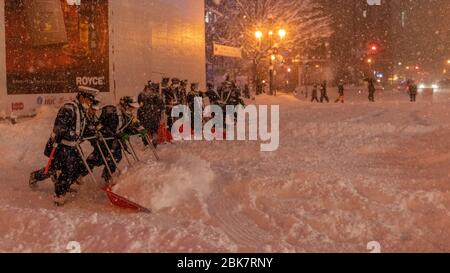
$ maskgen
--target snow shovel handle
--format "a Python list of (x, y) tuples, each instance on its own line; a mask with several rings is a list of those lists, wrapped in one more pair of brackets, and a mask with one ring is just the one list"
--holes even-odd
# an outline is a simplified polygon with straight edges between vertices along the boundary
[[(119, 171), (120, 174), (121, 172), (121, 170), (117, 161), (112, 153), (111, 149), (109, 147), (107, 141), (106, 143), (106, 139), (99, 131), (99, 136), (101, 141), (102, 141), (106, 148), (106, 149), (114, 164)], [(110, 139), (113, 140), (115, 140), (115, 138)], [(117, 141), (119, 141), (118, 139)]]
[(101, 146), (97, 140), (96, 145), (103, 161), (105, 165), (105, 167), (108, 173), (112, 180), (112, 176), (113, 174), (110, 167), (109, 168), (109, 164), (101, 148)]
[(80, 145), (78, 144), (77, 143), (76, 148), (85, 166), (88, 171), (92, 181), (96, 184), (97, 184), (97, 180), (96, 180), (92, 170), (87, 162), (86, 158)]
[(44, 175), (47, 175), (49, 172), (49, 170), (52, 164), (56, 150), (58, 146), (56, 143), (52, 149), (49, 159), (44, 171)]
[(150, 146), (150, 150), (151, 149), (156, 160), (156, 161), (160, 161), (160, 159), (156, 151), (156, 149), (153, 145), (152, 141), (150, 141), (150, 139), (148, 135), (145, 136), (145, 137), (148, 143), (149, 143), (148, 145)]

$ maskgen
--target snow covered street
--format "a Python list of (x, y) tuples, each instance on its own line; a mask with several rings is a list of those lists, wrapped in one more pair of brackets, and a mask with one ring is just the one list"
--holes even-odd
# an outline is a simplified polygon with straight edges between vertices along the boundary
[[(42, 108), (37, 117), (12, 125), (4, 121), (0, 122), (0, 186), (0, 252), (66, 252), (67, 243), (78, 241), (83, 252), (367, 252), (367, 242), (379, 241), (383, 252), (450, 252), (450, 231), (444, 227), (450, 226), (450, 107), (450, 92), (442, 92), (429, 99), (419, 96), (417, 104), (411, 104), (406, 93), (386, 91), (376, 94), (376, 103), (367, 103), (367, 92), (364, 87), (360, 95), (356, 89), (348, 91), (345, 104), (313, 104), (286, 94), (276, 97), (260, 96), (256, 103), (280, 105), (280, 149), (271, 153), (260, 152), (260, 143), (247, 141), (181, 142), (159, 146), (161, 161), (157, 163), (150, 152), (138, 151), (145, 160), (121, 176), (116, 191), (155, 211), (151, 214), (137, 214), (112, 207), (98, 185), (94, 185), (87, 176), (77, 196), (64, 207), (54, 207), (51, 201), (53, 186), (51, 180), (44, 182), (35, 192), (28, 188), (29, 173), (47, 164), (43, 150), (51, 130), (56, 109)], [(329, 91), (332, 101), (336, 98), (336, 90)]]

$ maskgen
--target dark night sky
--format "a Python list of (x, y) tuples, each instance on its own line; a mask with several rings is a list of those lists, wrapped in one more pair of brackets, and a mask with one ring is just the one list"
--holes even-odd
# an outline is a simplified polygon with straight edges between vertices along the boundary
[[(332, 27), (335, 31), (331, 41), (335, 58), (344, 64), (353, 66), (351, 55), (353, 50), (365, 46), (372, 40), (379, 40), (383, 45), (384, 52), (379, 56), (387, 66), (400, 62), (414, 64), (419, 64), (431, 72), (442, 71), (445, 61), (450, 58), (450, 0), (382, 0), (382, 7), (371, 7), (367, 5), (366, 0), (317, 0), (324, 4), (326, 11), (336, 20)], [(367, 10), (366, 17), (362, 15)]]

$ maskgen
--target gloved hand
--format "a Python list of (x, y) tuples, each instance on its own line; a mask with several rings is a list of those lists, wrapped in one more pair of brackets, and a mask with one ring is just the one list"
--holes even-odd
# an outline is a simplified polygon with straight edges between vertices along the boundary
[(122, 133), (120, 136), (121, 139), (125, 141), (129, 141), (131, 136), (130, 134), (126, 133)]
[(145, 138), (147, 136), (148, 132), (146, 129), (140, 129), (138, 133), (139, 133), (140, 137)]

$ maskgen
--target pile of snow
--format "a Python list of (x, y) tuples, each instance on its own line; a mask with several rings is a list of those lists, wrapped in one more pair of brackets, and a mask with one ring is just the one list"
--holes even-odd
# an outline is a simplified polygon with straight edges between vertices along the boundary
[(181, 154), (174, 155), (174, 162), (169, 164), (146, 162), (134, 170), (121, 177), (120, 182), (114, 189), (115, 192), (124, 196), (129, 197), (140, 204), (157, 210), (176, 207), (189, 201), (190, 197), (194, 196), (204, 203), (207, 196), (211, 193), (214, 174), (209, 163), (205, 160), (195, 155)]

